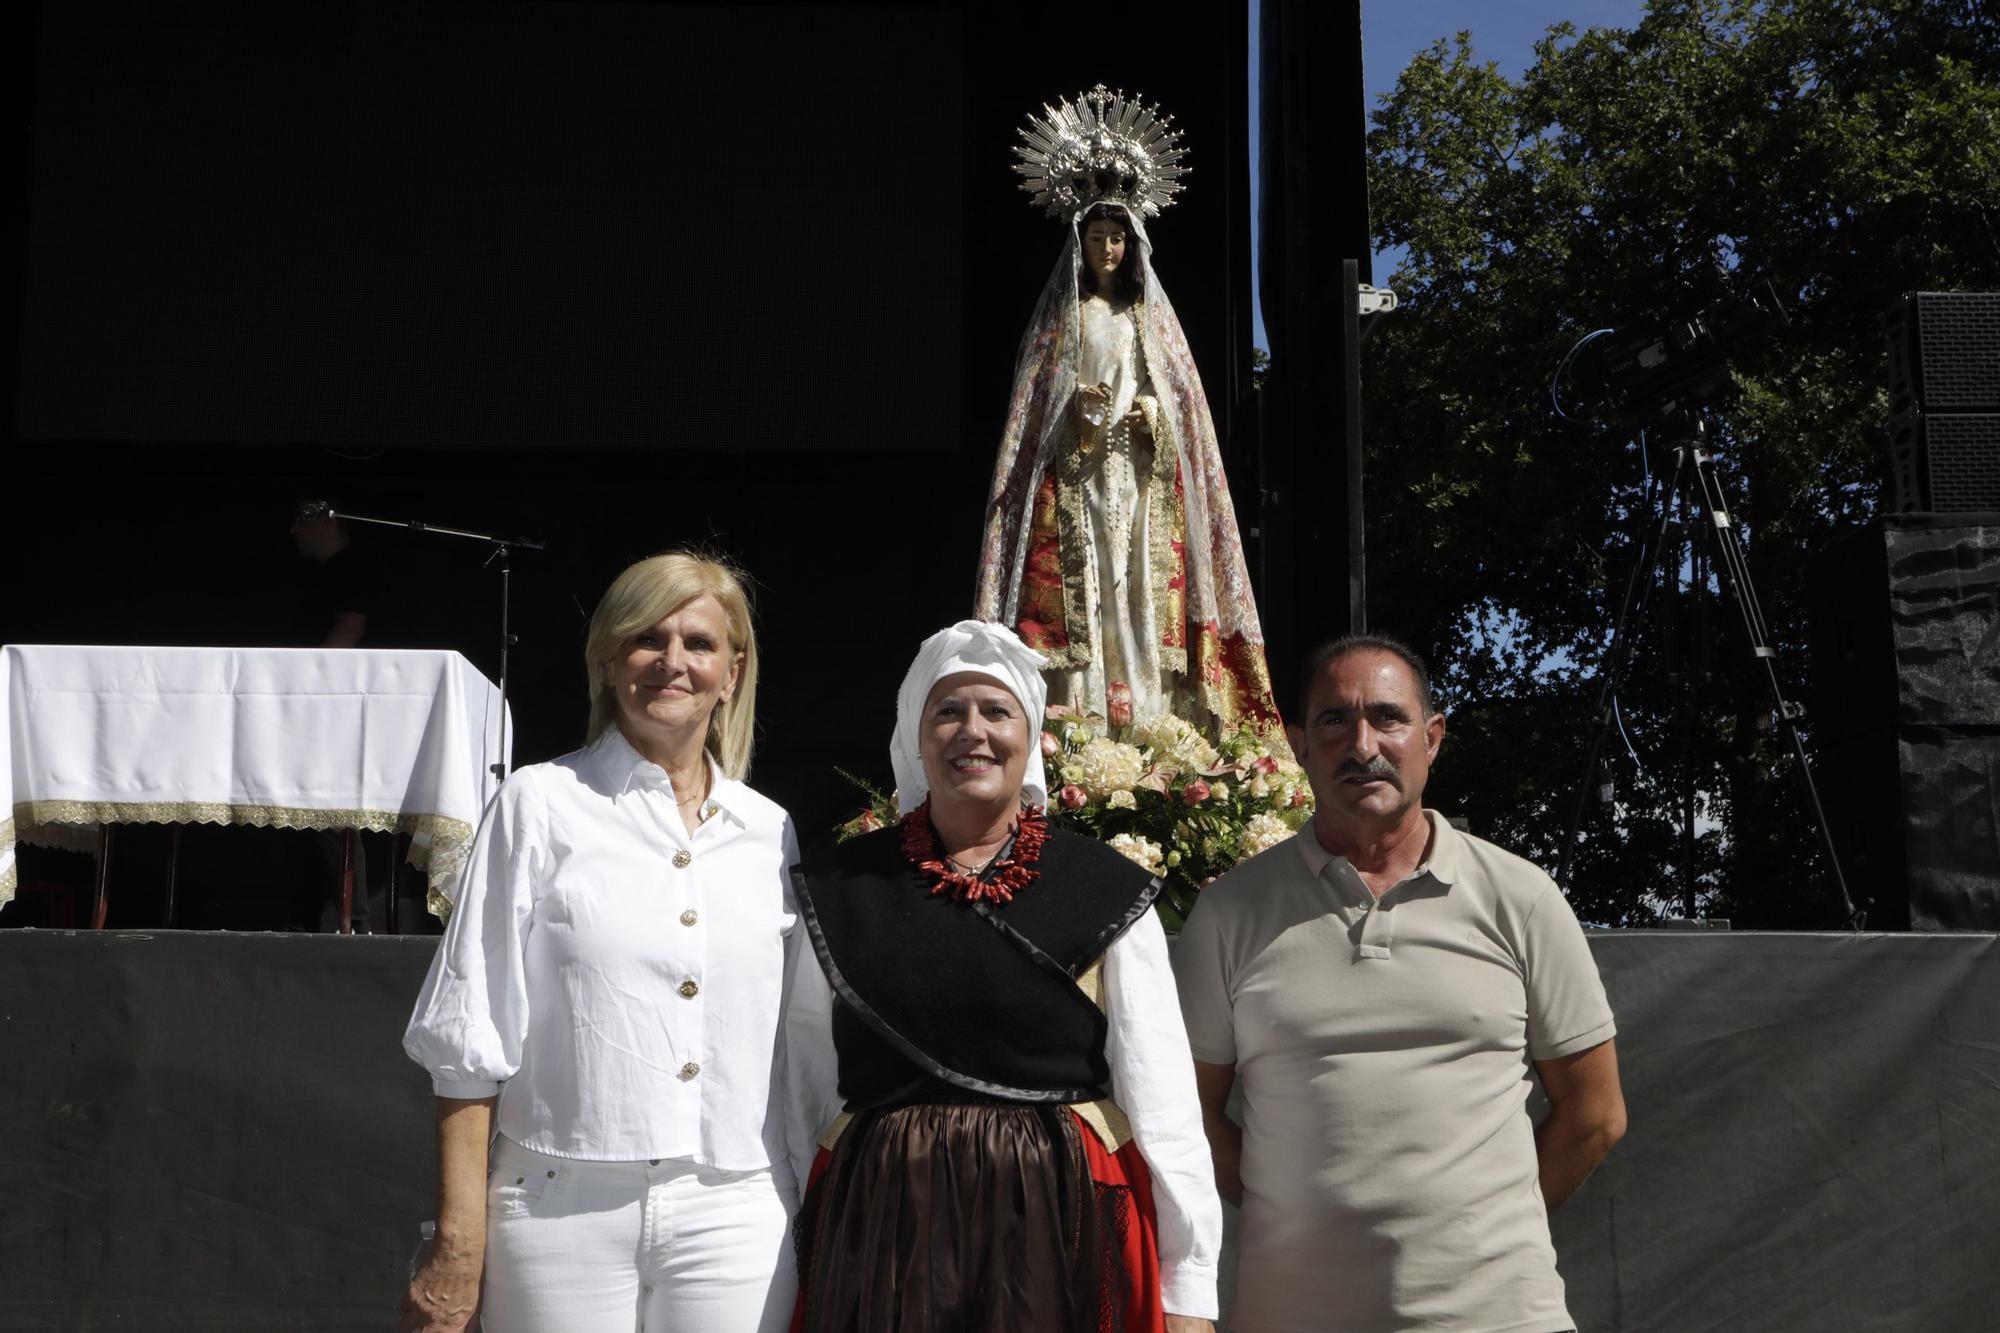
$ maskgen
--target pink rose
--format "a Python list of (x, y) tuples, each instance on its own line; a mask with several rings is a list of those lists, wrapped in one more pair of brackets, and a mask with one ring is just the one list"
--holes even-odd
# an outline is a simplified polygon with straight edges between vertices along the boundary
[(1302, 807), (1307, 804), (1309, 797), (1305, 789), (1301, 788), (1293, 791), (1289, 804), (1293, 808)]
[(1060, 751), (1060, 743), (1058, 739), (1052, 732), (1042, 731), (1040, 735), (1040, 749), (1044, 758), (1053, 758)]
[(1130, 725), (1133, 720), (1134, 711), (1132, 690), (1128, 683), (1121, 681), (1113, 681), (1108, 684), (1106, 694), (1108, 722), (1113, 726), (1122, 728)]
[(1059, 799), (1064, 806), (1071, 809), (1077, 809), (1086, 805), (1088, 801), (1087, 793), (1079, 786), (1075, 784), (1067, 784), (1059, 791)]
[(1275, 774), (1278, 770), (1278, 763), (1272, 756), (1264, 755), (1257, 758), (1251, 765), (1252, 771), (1264, 775)]
[(1207, 782), (1197, 778), (1182, 789), (1182, 798), (1185, 804), (1191, 806), (1196, 805), (1207, 799), (1211, 793), (1211, 788)]

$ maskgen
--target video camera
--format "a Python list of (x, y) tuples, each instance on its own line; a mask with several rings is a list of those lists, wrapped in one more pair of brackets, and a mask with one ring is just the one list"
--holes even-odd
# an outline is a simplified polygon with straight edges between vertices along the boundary
[(1640, 424), (1653, 414), (1713, 395), (1727, 373), (1729, 348), (1742, 340), (1785, 330), (1791, 323), (1768, 280), (1758, 281), (1742, 298), (1729, 297), (1708, 306), (1691, 317), (1664, 327), (1634, 332), (1615, 331), (1587, 341), (1576, 350), (1570, 374), (1582, 415), (1610, 423)]

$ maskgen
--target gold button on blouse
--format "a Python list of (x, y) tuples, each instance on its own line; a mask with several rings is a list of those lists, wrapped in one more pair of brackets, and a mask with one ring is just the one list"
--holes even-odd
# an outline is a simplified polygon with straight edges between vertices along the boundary
[(698, 923), (699, 915), (695, 909), (687, 909), (680, 914), (679, 919), (682, 924), (687, 927), (693, 927)]
[(699, 994), (700, 988), (699, 983), (692, 979), (687, 979), (678, 988), (679, 994), (684, 998), (693, 998)]
[(677, 868), (686, 868), (691, 862), (691, 853), (685, 849), (680, 849), (675, 852), (671, 863)]
[(679, 1072), (682, 1080), (691, 1080), (698, 1076), (700, 1069), (699, 1064), (691, 1061), (683, 1065)]

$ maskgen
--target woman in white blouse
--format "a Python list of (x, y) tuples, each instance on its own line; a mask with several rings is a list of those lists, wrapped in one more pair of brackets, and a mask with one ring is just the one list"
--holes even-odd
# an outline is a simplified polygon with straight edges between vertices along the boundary
[(705, 557), (673, 552), (634, 564), (603, 594), (586, 636), (592, 715), (585, 749), (514, 773), (485, 815), (443, 939), (405, 1037), (405, 1050), (431, 1073), (438, 1100), (440, 1187), (437, 1245), (405, 1295), (404, 1330), (459, 1330), (478, 1308), (487, 1333), (630, 1333), (631, 1328), (762, 1330), (783, 1328), (794, 1297), (788, 1226), (798, 1196), (778, 1112), (777, 1033), (795, 916), (785, 882), (797, 848), (787, 813), (742, 783), (750, 756), (758, 662), (747, 597), (733, 571)]

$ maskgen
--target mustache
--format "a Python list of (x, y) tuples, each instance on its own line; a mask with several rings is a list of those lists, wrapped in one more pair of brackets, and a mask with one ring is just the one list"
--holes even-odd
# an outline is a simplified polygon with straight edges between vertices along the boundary
[(1399, 781), (1397, 769), (1380, 754), (1365, 763), (1351, 758), (1342, 761), (1333, 775), (1336, 780), (1346, 776), (1383, 776), (1395, 781)]

